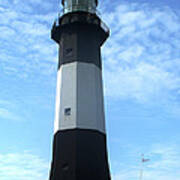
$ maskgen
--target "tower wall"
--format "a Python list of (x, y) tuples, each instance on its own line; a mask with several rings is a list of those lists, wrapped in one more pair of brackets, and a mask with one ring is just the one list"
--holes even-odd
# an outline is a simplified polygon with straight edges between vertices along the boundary
[(57, 93), (56, 102), (55, 125), (53, 148), (53, 157), (51, 169), (50, 180), (110, 180), (110, 174), (108, 164), (107, 154), (104, 109), (103, 95), (101, 55), (100, 49), (109, 34), (103, 30), (100, 25), (101, 21), (96, 15), (82, 12), (78, 12), (65, 15), (59, 19), (59, 25), (53, 27), (52, 34), (52, 38), (60, 45), (57, 81)]

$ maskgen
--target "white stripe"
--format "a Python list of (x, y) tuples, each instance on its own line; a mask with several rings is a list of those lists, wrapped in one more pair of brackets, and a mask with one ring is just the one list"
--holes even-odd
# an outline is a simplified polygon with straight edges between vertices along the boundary
[(103, 98), (102, 77), (101, 70), (96, 66), (94, 64), (78, 62), (68, 63), (69, 64), (62, 65), (58, 71), (57, 78), (57, 91), (56, 104), (55, 127), (55, 133), (59, 130), (72, 129), (76, 128), (97, 130), (105, 133), (105, 126), (104, 109)]

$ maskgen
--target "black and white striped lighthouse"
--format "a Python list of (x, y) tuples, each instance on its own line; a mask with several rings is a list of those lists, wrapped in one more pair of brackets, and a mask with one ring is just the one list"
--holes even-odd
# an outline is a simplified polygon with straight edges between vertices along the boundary
[(50, 175), (50, 180), (110, 180), (110, 173), (108, 163), (106, 143), (106, 136), (104, 110), (102, 78), (101, 51), (101, 47), (108, 37), (109, 35), (109, 30), (105, 24), (101, 20), (97, 14), (96, 8), (98, 4), (98, 0), (62, 0), (63, 10), (63, 14), (58, 18), (58, 22), (54, 23), (52, 30), (52, 39), (59, 44), (59, 60), (57, 76), (57, 88), (56, 105), (55, 124), (53, 148), (53, 157)]

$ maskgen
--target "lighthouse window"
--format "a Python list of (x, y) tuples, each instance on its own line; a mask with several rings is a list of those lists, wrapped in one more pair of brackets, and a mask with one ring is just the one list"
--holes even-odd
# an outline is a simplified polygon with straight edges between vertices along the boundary
[(71, 108), (65, 108), (64, 114), (66, 115), (64, 116), (70, 116), (71, 114)]
[(65, 55), (68, 56), (72, 56), (72, 50), (73, 52), (72, 48), (67, 48), (65, 51)]

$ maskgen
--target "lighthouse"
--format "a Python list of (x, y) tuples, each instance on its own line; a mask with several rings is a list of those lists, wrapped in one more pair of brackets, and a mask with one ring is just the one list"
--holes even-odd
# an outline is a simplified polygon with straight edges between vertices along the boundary
[(58, 44), (59, 50), (59, 56), (57, 76), (56, 106), (55, 113), (54, 135), (53, 146), (53, 155), (49, 180), (111, 180), (108, 162), (106, 139), (106, 134), (104, 108), (102, 76), (101, 47), (109, 36), (109, 29), (100, 18), (97, 11), (98, 0), (62, 0), (63, 11), (54, 24), (51, 33), (51, 38)]

